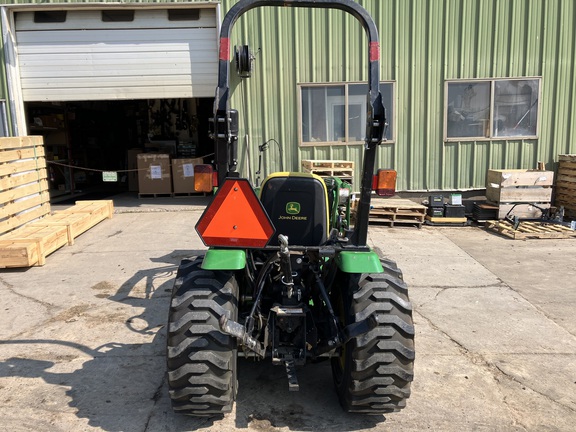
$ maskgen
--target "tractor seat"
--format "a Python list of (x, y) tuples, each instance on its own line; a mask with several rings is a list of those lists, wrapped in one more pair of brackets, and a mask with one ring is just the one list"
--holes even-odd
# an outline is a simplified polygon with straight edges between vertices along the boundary
[(260, 199), (264, 207), (276, 229), (275, 233), (268, 245), (278, 245), (277, 237), (280, 233), (288, 236), (290, 245), (303, 246), (319, 246), (325, 243), (327, 239), (329, 223), (328, 218), (328, 196), (326, 186), (322, 178), (314, 174), (293, 172), (282, 172), (272, 174), (265, 179), (261, 188)]

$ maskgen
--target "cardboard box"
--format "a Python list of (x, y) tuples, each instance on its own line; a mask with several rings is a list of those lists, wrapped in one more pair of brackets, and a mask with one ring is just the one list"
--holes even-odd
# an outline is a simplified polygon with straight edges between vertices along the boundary
[(170, 163), (170, 157), (168, 154), (154, 153), (143, 153), (137, 155), (139, 194), (172, 194), (172, 185)]
[(138, 192), (139, 188), (138, 181), (138, 171), (136, 171), (138, 167), (137, 159), (137, 155), (142, 153), (142, 149), (137, 148), (133, 149), (127, 149), (127, 169), (130, 170), (127, 174), (128, 180), (128, 190), (132, 192)]
[(191, 193), (195, 192), (194, 183), (194, 165), (203, 164), (203, 158), (183, 158), (181, 159), (172, 159), (172, 166), (173, 188), (173, 193)]

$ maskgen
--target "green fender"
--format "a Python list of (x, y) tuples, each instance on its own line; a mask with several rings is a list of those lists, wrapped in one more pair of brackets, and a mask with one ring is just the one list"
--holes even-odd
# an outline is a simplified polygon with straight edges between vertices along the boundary
[(336, 262), (340, 270), (345, 273), (383, 273), (384, 271), (380, 261), (380, 259), (376, 253), (371, 251), (367, 252), (363, 252), (341, 251), (336, 258)]
[(201, 268), (207, 270), (239, 270), (245, 268), (246, 262), (246, 254), (245, 250), (235, 249), (209, 249), (206, 253)]

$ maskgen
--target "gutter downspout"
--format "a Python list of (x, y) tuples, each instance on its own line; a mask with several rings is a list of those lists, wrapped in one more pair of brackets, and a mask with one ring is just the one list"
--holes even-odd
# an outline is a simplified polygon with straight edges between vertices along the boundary
[(3, 50), (4, 68), (3, 73), (5, 73), (6, 84), (8, 92), (8, 117), (10, 120), (9, 128), (13, 136), (23, 136), (27, 134), (26, 122), (24, 112), (23, 100), (20, 85), (20, 80), (19, 71), (17, 63), (16, 44), (11, 30), (13, 27), (13, 20), (7, 7), (0, 7)]

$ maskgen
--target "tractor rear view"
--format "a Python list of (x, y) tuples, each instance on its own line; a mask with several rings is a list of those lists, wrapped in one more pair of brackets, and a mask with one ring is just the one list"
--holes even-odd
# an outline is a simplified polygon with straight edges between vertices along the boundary
[[(239, 0), (224, 17), (220, 35), (220, 54), (214, 118), (215, 160), (219, 190), (195, 227), (208, 248), (204, 256), (181, 261), (171, 299), (168, 324), (167, 357), (169, 392), (175, 412), (197, 416), (210, 416), (231, 412), (237, 393), (237, 356), (269, 361), (286, 369), (288, 391), (299, 390), (298, 369), (319, 358), (330, 358), (335, 388), (342, 406), (347, 412), (378, 414), (397, 411), (405, 407), (413, 377), (414, 335), (412, 308), (401, 272), (393, 262), (381, 259), (367, 245), (368, 220), (376, 151), (381, 142), (386, 122), (379, 86), (379, 44), (376, 26), (366, 10), (351, 0)], [(230, 34), (233, 25), (244, 12), (259, 6), (330, 8), (342, 10), (355, 16), (366, 31), (369, 49), (366, 139), (360, 195), (354, 227), (350, 223), (351, 185), (337, 178), (322, 178), (312, 174), (292, 172), (275, 173), (265, 178), (258, 197), (248, 181), (236, 174), (237, 112), (229, 107)]]

